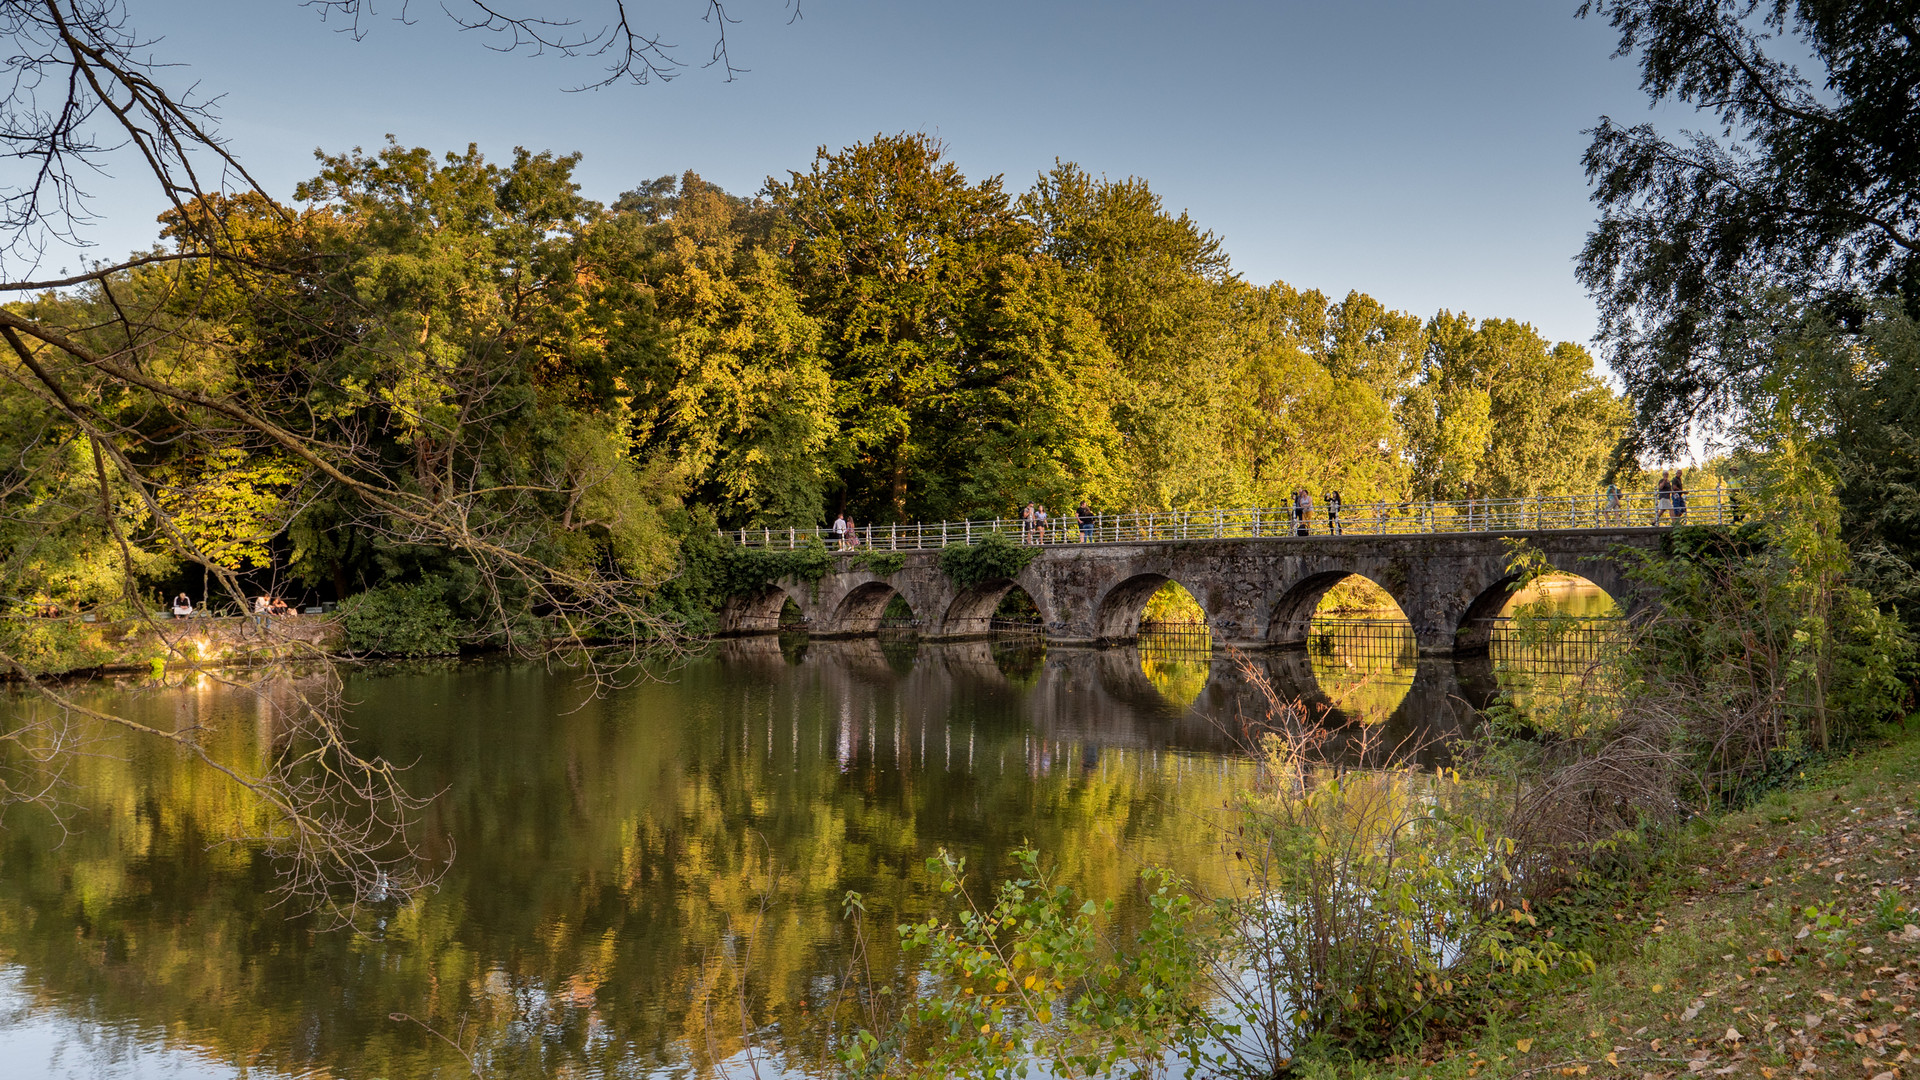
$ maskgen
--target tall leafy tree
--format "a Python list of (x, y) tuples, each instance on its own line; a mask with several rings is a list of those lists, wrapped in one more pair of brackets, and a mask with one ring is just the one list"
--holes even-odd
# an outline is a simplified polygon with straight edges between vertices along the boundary
[[(1665, 135), (1649, 122), (1625, 127), (1604, 116), (1594, 130), (1584, 161), (1601, 217), (1579, 257), (1579, 276), (1602, 304), (1603, 336), (1640, 412), (1636, 434), (1652, 448), (1671, 451), (1683, 444), (1688, 422), (1734, 405), (1739, 381), (1762, 376), (1745, 341), (1757, 290), (1779, 286), (1860, 314), (1859, 296), (1892, 296), (1920, 315), (1920, 72), (1914, 4), (1895, 0), (1592, 0), (1580, 13), (1608, 19), (1618, 33), (1619, 53), (1636, 57), (1648, 97), (1692, 107), (1710, 115), (1723, 134)], [(1779, 53), (1808, 57), (1811, 75)], [(1770, 53), (1770, 36), (1792, 40)]]
[[(1053, 376), (1054, 369), (1097, 370), (1106, 358), (1097, 341), (1077, 332), (1036, 332), (1029, 316), (1036, 282), (1045, 282), (1031, 226), (1016, 213), (998, 177), (970, 183), (931, 136), (882, 136), (835, 154), (822, 149), (809, 171), (767, 182), (768, 197), (783, 214), (794, 279), (808, 314), (820, 322), (834, 386), (841, 441), (850, 460), (839, 496), (857, 517), (901, 520), (957, 513), (1004, 512), (1021, 497), (1052, 493), (1063, 470), (1082, 469), (1082, 463), (1058, 459), (1043, 434), (1083, 425), (1097, 430), (1102, 402), (1084, 399), (1100, 380)], [(1021, 452), (993, 461), (1031, 463), (1011, 474), (1002, 466), (991, 497), (981, 485), (961, 486), (989, 444), (1000, 448), (1010, 438), (1022, 442)], [(1029, 365), (1028, 377), (1052, 390), (1037, 398), (1015, 383)], [(1071, 313), (1045, 312), (1040, 324), (1072, 325)], [(1041, 291), (1057, 298), (1062, 292), (1045, 284)]]
[(676, 180), (670, 176), (621, 197), (616, 218), (602, 230), (617, 232), (632, 261), (625, 270), (637, 287), (632, 303), (652, 305), (658, 314), (665, 347), (631, 381), (634, 436), (645, 454), (670, 457), (687, 478), (692, 497), (715, 508), (723, 526), (814, 526), (823, 515), (825, 492), (844, 463), (819, 322), (806, 314), (789, 277), (789, 265), (764, 243), (769, 210), (725, 193), (689, 172)]
[(1074, 164), (1059, 163), (1021, 199), (1021, 211), (1040, 233), (1041, 249), (1071, 272), (1113, 355), (1118, 377), (1113, 415), (1123, 438), (1130, 477), (1122, 499), (1132, 508), (1209, 506), (1231, 497), (1233, 481), (1223, 459), (1218, 418), (1225, 407), (1234, 364), (1232, 270), (1218, 237), (1201, 229), (1186, 213), (1171, 214), (1144, 180), (1095, 178)]
[[(1580, 13), (1607, 19), (1618, 34), (1619, 55), (1634, 57), (1649, 98), (1695, 108), (1710, 116), (1718, 133), (1669, 136), (1649, 124), (1622, 126), (1602, 117), (1584, 159), (1601, 216), (1580, 257), (1579, 276), (1600, 302), (1609, 357), (1637, 404), (1634, 446), (1673, 454), (1699, 422), (1721, 427), (1737, 443), (1774, 426), (1781, 401), (1797, 400), (1802, 418), (1834, 417), (1832, 426), (1810, 425), (1800, 435), (1829, 462), (1842, 489), (1843, 529), (1883, 598), (1903, 596), (1920, 570), (1920, 412), (1912, 384), (1908, 326), (1920, 313), (1920, 16), (1911, 0), (1593, 0)], [(1807, 411), (1799, 393), (1782, 398), (1796, 356), (1851, 357), (1832, 370), (1821, 406)], [(1828, 347), (1807, 349), (1810, 337), (1826, 337)], [(1909, 605), (1909, 621), (1920, 626), (1920, 611)]]
[(1422, 377), (1407, 396), (1403, 411), (1417, 494), (1423, 498), (1505, 498), (1592, 493), (1603, 478), (1609, 457), (1627, 422), (1626, 404), (1594, 375), (1592, 356), (1571, 342), (1551, 345), (1528, 324), (1502, 319), (1476, 321), (1465, 315), (1442, 311), (1430, 321)]

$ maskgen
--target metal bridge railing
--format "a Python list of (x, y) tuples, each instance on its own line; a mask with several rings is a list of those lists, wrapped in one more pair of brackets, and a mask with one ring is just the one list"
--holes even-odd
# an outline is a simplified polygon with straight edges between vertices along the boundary
[(1655, 491), (1621, 492), (1616, 503), (1604, 494), (1456, 501), (1347, 503), (1331, 514), (1327, 505), (1317, 500), (1309, 514), (1299, 515), (1290, 507), (1112, 513), (1095, 514), (1085, 527), (1070, 513), (1049, 519), (1043, 527), (1033, 527), (1017, 519), (987, 519), (930, 523), (859, 525), (852, 536), (838, 541), (828, 529), (769, 528), (722, 530), (720, 535), (748, 547), (793, 551), (816, 539), (832, 549), (921, 550), (975, 544), (994, 534), (1023, 545), (1346, 535), (1402, 535), (1596, 528), (1649, 528), (1685, 524), (1727, 524), (1739, 521), (1741, 510), (1737, 494), (1723, 491), (1688, 493), (1683, 517), (1657, 507)]

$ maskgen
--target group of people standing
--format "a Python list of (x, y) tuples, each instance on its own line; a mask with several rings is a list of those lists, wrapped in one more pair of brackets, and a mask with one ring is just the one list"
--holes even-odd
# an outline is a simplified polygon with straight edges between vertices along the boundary
[(859, 529), (843, 511), (836, 516), (829, 529), (834, 542), (834, 547), (839, 550), (851, 550), (860, 547)]
[[(1657, 526), (1665, 519), (1675, 526), (1683, 524), (1688, 511), (1687, 494), (1683, 478), (1684, 470), (1677, 469), (1670, 472), (1662, 471), (1656, 488), (1654, 509), (1650, 524)], [(1609, 523), (1620, 524), (1625, 516), (1622, 506), (1622, 492), (1616, 483), (1609, 482), (1605, 491), (1604, 517)]]
[(1670, 516), (1671, 525), (1678, 526), (1683, 524), (1687, 510), (1687, 495), (1683, 481), (1683, 470), (1675, 469), (1670, 476), (1665, 470), (1661, 474), (1657, 488), (1653, 525), (1660, 525), (1663, 516)]
[[(1291, 517), (1294, 534), (1298, 536), (1310, 536), (1314, 504), (1313, 497), (1306, 487), (1295, 488), (1292, 494)], [(1329, 534), (1338, 536), (1341, 532), (1340, 514), (1342, 509), (1342, 496), (1338, 490), (1325, 493), (1322, 497), (1327, 513)]]
[[(1023, 542), (1036, 545), (1045, 543), (1048, 537), (1049, 516), (1044, 504), (1029, 501), (1021, 511), (1022, 528), (1021, 533)], [(1082, 541), (1093, 540), (1097, 528), (1098, 516), (1084, 497), (1074, 511), (1074, 521), (1078, 528), (1078, 538)]]
[[(296, 611), (281, 597), (262, 594), (254, 598), (252, 613), (257, 616), (288, 617), (295, 615)], [(174, 617), (187, 618), (197, 614), (193, 599), (183, 590), (174, 597), (169, 604), (170, 612)]]

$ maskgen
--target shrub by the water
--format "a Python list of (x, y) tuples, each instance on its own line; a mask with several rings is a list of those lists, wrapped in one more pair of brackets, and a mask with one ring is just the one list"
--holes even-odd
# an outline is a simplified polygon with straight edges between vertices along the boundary
[(346, 599), (339, 606), (341, 622), (347, 633), (349, 647), (355, 652), (386, 656), (428, 656), (456, 654), (462, 642), (462, 624), (448, 601), (446, 583), (436, 578), (419, 583), (385, 585)]

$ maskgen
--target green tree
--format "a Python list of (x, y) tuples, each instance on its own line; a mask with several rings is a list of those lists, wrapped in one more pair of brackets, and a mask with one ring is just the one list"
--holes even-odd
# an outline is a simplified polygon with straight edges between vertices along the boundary
[(1602, 117), (1584, 159), (1600, 217), (1579, 258), (1580, 279), (1600, 302), (1609, 360), (1636, 401), (1634, 446), (1672, 452), (1696, 423), (1722, 427), (1738, 442), (1753, 410), (1768, 418), (1782, 382), (1781, 358), (1806, 353), (1774, 347), (1783, 336), (1830, 341), (1820, 352), (1852, 359), (1832, 369), (1815, 415), (1839, 418), (1830, 428), (1808, 427), (1842, 487), (1842, 527), (1878, 596), (1901, 605), (1911, 626), (1920, 627), (1912, 584), (1920, 574), (1920, 413), (1905, 325), (1920, 313), (1920, 100), (1912, 5), (1894, 0), (1786, 0), (1758, 8), (1725, 0), (1599, 0), (1580, 9), (1612, 22), (1622, 54), (1635, 57), (1648, 98), (1706, 110), (1722, 134), (1670, 138), (1648, 123), (1626, 128)]
[(641, 299), (655, 306), (666, 343), (658, 362), (642, 367), (632, 387), (635, 437), (644, 454), (671, 457), (686, 474), (693, 496), (718, 508), (724, 526), (794, 525), (812, 527), (822, 519), (825, 488), (836, 479), (839, 447), (831, 376), (826, 366), (819, 323), (804, 312), (785, 262), (752, 236), (768, 212), (687, 174), (674, 185), (657, 182), (620, 200), (632, 222), (615, 220), (608, 228), (642, 235), (622, 238), (638, 261), (628, 273), (652, 284)]
[(1234, 483), (1222, 455), (1220, 416), (1226, 407), (1233, 366), (1231, 268), (1218, 237), (1199, 228), (1186, 213), (1171, 215), (1144, 180), (1094, 178), (1074, 164), (1058, 163), (1021, 199), (1021, 210), (1040, 235), (1041, 250), (1067, 268), (1115, 359), (1112, 415), (1123, 441), (1127, 474), (1117, 497), (1124, 508), (1210, 507), (1230, 499)]
[(1625, 403), (1594, 375), (1592, 356), (1571, 342), (1551, 346), (1529, 325), (1502, 318), (1477, 322), (1465, 315), (1443, 311), (1427, 324), (1429, 341), (1422, 377), (1406, 397), (1401, 413), (1414, 470), (1415, 490), (1421, 498), (1509, 498), (1592, 493), (1602, 481), (1607, 461), (1628, 419)]
[[(839, 496), (857, 517), (904, 519), (1007, 511), (1023, 497), (1060, 498), (1062, 476), (1098, 476), (1103, 404), (1098, 395), (1106, 352), (1082, 328), (1055, 276), (1039, 264), (1033, 229), (1015, 211), (998, 177), (970, 184), (930, 136), (883, 136), (835, 154), (822, 148), (810, 170), (766, 185), (770, 200), (783, 213), (793, 276), (807, 312), (821, 323), (846, 467)], [(1093, 437), (1058, 447), (1046, 441), (1049, 434), (1085, 430)], [(961, 483), (988, 459), (995, 465), (992, 475)]]

